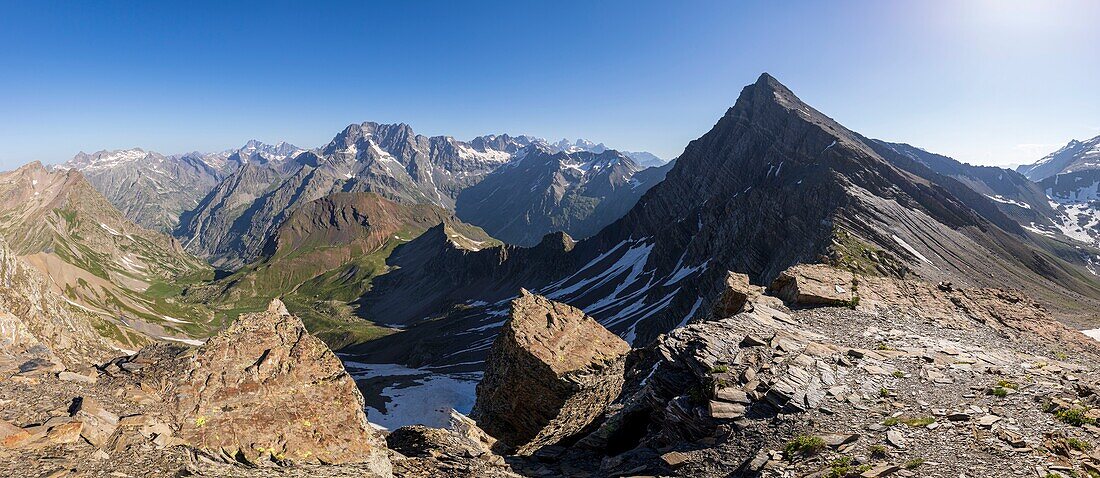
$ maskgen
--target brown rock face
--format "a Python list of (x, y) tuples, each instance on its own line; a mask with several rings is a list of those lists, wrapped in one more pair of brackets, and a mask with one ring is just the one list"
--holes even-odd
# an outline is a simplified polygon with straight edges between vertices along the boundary
[(513, 301), (511, 318), (504, 326), (489, 353), (485, 375), (477, 390), (477, 399), (472, 416), (484, 430), (521, 454), (529, 454), (579, 432), (599, 417), (609, 403), (622, 391), (625, 356), (630, 350), (629, 345), (578, 309), (523, 291), (520, 297)]
[(177, 437), (185, 443), (222, 459), (255, 463), (369, 463), (376, 474), (389, 477), (391, 469), (384, 441), (370, 426), (363, 411), (364, 400), (338, 358), (318, 339), (308, 334), (300, 320), (288, 313), (280, 301), (274, 300), (266, 312), (243, 315), (227, 329), (196, 350), (160, 358), (151, 369), (169, 368), (165, 392), (178, 430)]
[(800, 264), (787, 269), (778, 276), (769, 288), (770, 293), (793, 305), (841, 305), (848, 304), (853, 298), (852, 284), (853, 274), (847, 271), (838, 269), (822, 264)]
[(720, 295), (714, 306), (714, 314), (720, 317), (728, 317), (744, 311), (752, 311), (752, 302), (758, 299), (762, 294), (761, 288), (751, 285), (747, 274), (727, 272), (725, 288)]

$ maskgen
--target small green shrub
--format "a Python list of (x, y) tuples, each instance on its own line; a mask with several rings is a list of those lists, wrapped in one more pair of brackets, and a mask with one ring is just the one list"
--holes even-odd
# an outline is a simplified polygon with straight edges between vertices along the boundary
[(1007, 389), (999, 386), (993, 388), (988, 390), (987, 394), (992, 395), (999, 398), (1005, 398), (1008, 394)]
[(874, 444), (869, 447), (869, 452), (871, 457), (876, 459), (880, 459), (888, 457), (887, 449), (884, 445), (878, 444)]
[(1075, 438), (1069, 438), (1065, 440), (1067, 446), (1075, 450), (1083, 452), (1087, 452), (1092, 449), (1092, 445), (1090, 442), (1082, 440)]
[(907, 418), (901, 421), (911, 427), (925, 427), (932, 424), (936, 421), (934, 417), (930, 416), (923, 417)]
[(713, 396), (713, 392), (712, 388), (701, 384), (697, 384), (688, 390), (688, 396), (694, 404), (706, 404)]
[(1007, 389), (1018, 390), (1020, 385), (1014, 382), (1006, 380), (999, 380), (996, 385), (996, 387)]
[(725, 373), (729, 372), (729, 370), (728, 366), (724, 365), (718, 365), (713, 367), (712, 367), (709, 372), (711, 374)]
[(904, 372), (900, 370), (895, 370), (892, 375), (896, 378), (902, 378), (906, 375), (905, 374)]
[(883, 425), (889, 427), (891, 427), (896, 425), (901, 421), (896, 417), (888, 417), (883, 421)]
[(908, 460), (908, 461), (904, 463), (903, 467), (908, 470), (914, 469), (920, 466), (924, 463), (924, 460), (919, 458)]
[(846, 456), (842, 456), (830, 461), (829, 470), (826, 476), (829, 478), (842, 478), (857, 477), (861, 473), (871, 468), (870, 465), (863, 464), (858, 466), (853, 464), (853, 458)]
[(824, 440), (820, 437), (809, 435), (798, 435), (792, 440), (788, 442), (784, 448), (785, 455), (789, 458), (796, 456), (811, 456), (816, 454), (823, 450), (826, 445)]
[(1088, 410), (1080, 407), (1074, 407), (1074, 408), (1058, 410), (1054, 412), (1054, 417), (1065, 423), (1076, 426), (1091, 425), (1096, 425), (1096, 420), (1086, 416)]

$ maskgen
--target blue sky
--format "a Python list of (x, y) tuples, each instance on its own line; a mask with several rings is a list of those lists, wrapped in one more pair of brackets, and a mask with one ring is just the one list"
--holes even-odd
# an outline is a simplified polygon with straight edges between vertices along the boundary
[(687, 142), (705, 133), (733, 102), (741, 88), (767, 70), (812, 105), (864, 135), (909, 143), (977, 164), (1027, 163), (1071, 140), (1100, 135), (1100, 2), (1087, 1), (605, 2), (265, 2), (0, 2), (0, 170), (34, 160), (62, 162), (77, 152), (138, 146), (166, 153), (228, 149), (253, 138), (269, 142), (284, 140), (306, 147), (321, 146), (349, 122), (406, 122), (423, 134), (448, 134), (464, 140), (484, 133), (526, 133), (555, 139), (584, 137), (622, 149), (651, 151), (667, 158), (679, 154)]

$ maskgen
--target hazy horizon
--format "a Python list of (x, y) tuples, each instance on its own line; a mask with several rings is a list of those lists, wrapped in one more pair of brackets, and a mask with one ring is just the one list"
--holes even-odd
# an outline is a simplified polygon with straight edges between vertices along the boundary
[(836, 4), (694, 3), (672, 7), (650, 2), (422, 4), (327, 3), (317, 8), (286, 4), (124, 4), (8, 3), (0, 34), (5, 44), (0, 123), (0, 170), (37, 160), (50, 164), (66, 161), (78, 152), (137, 147), (166, 154), (236, 148), (251, 139), (310, 148), (322, 145), (348, 124), (366, 121), (409, 123), (418, 133), (469, 139), (482, 134), (527, 134), (551, 140), (585, 138), (621, 150), (648, 151), (668, 160), (709, 129), (733, 103), (741, 89), (763, 72), (771, 73), (812, 106), (866, 136), (913, 145), (969, 163), (1004, 166), (1032, 162), (1068, 143), (1100, 135), (1100, 118), (1085, 106), (1100, 104), (1100, 60), (1090, 50), (1100, 39), (1092, 20), (1100, 16), (1100, 3), (1081, 1), (870, 2), (850, 1)]

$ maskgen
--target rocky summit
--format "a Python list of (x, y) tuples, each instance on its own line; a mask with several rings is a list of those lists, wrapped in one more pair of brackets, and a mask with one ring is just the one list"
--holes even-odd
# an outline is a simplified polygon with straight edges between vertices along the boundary
[(578, 433), (599, 417), (603, 409), (621, 390), (623, 369), (629, 345), (577, 309), (521, 290), (520, 297), (512, 302), (512, 313), (492, 347), (485, 377), (478, 386), (477, 400), (472, 416), (484, 430), (521, 454), (528, 454), (557, 443)]

